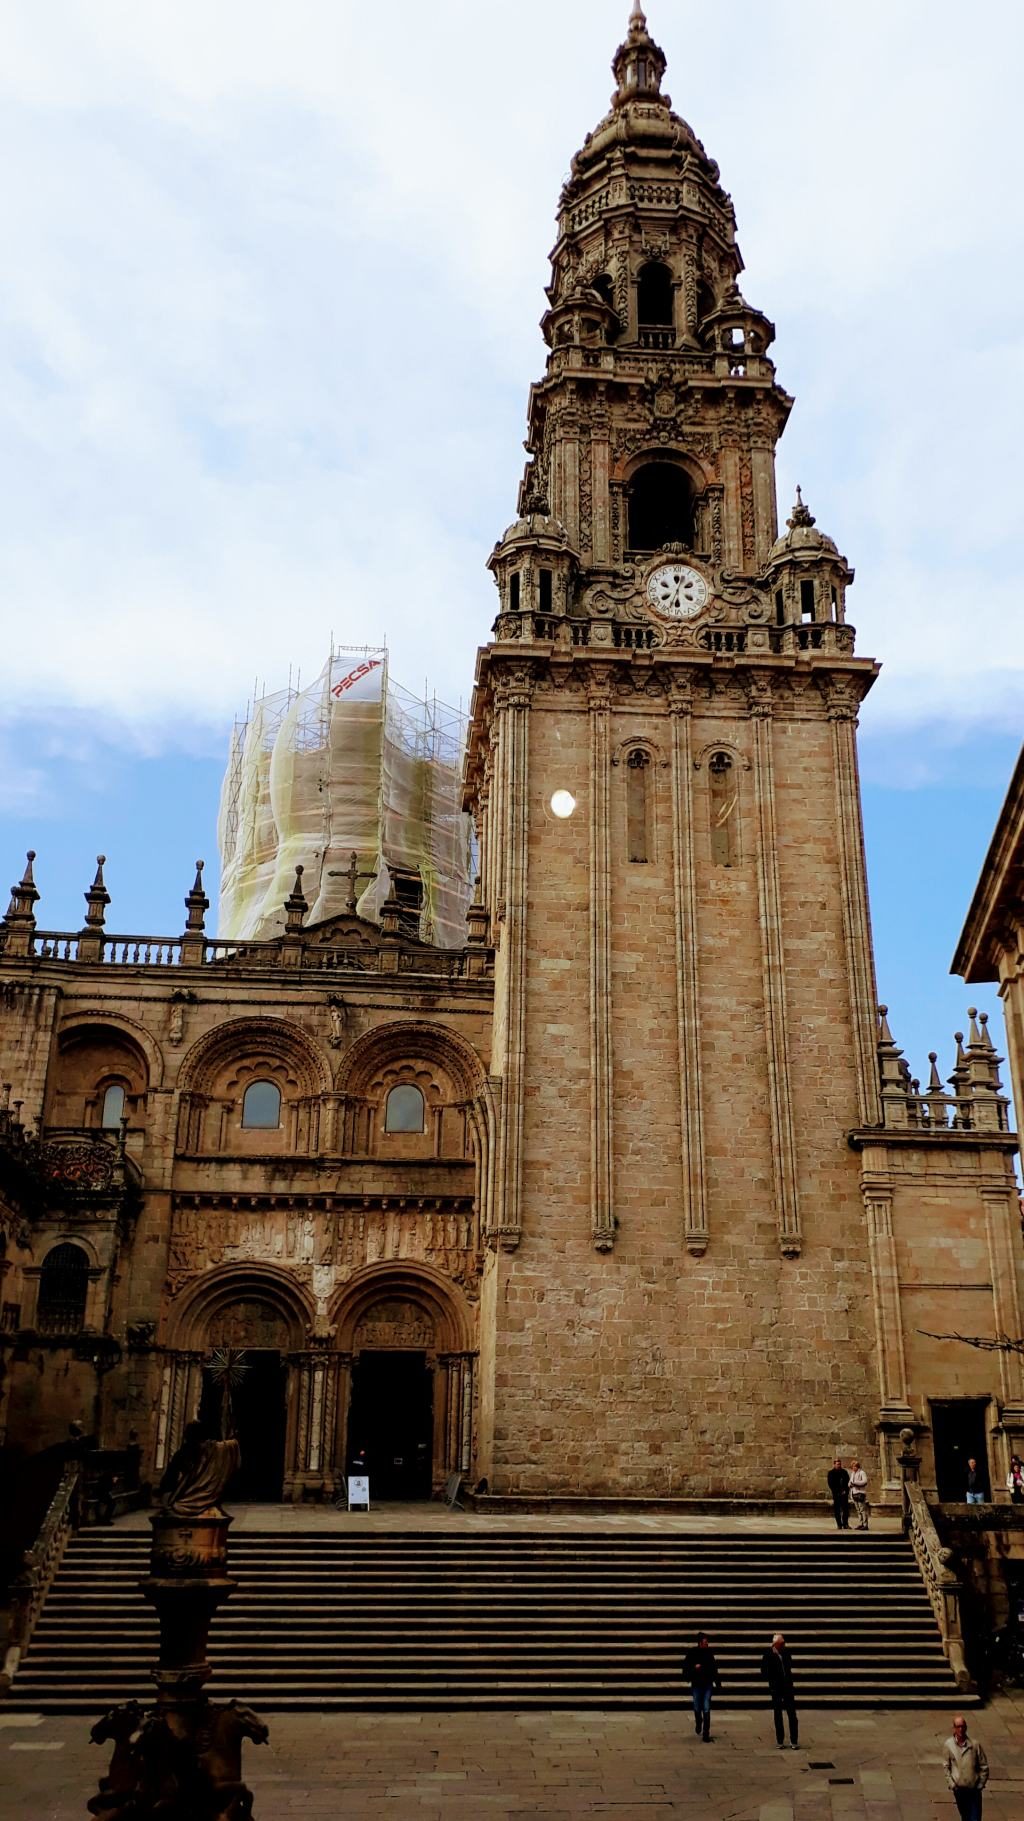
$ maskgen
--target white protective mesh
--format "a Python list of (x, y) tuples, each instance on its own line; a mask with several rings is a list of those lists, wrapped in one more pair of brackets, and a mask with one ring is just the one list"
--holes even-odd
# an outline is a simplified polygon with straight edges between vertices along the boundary
[(358, 914), (375, 921), (390, 888), (389, 866), (418, 869), (424, 885), (421, 938), (441, 947), (461, 946), (465, 939), (465, 912), (471, 897), (474, 862), (472, 822), (461, 810), (461, 773), (467, 716), (432, 699), (420, 700), (389, 679), (384, 649), (335, 652), (312, 686), (261, 697), (248, 720), (235, 725), (221, 795), (218, 832), (221, 861), (219, 935), (230, 940), (267, 938), (280, 932), (297, 863), (303, 865), (310, 924), (345, 911), (351, 853), (358, 857)]

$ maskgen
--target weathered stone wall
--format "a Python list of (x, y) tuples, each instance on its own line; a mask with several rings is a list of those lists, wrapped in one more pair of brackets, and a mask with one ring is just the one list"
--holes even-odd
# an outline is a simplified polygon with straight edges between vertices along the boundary
[[(496, 1264), (494, 1489), (659, 1494), (817, 1494), (832, 1450), (871, 1457), (876, 1406), (870, 1288), (857, 1160), (846, 1141), (857, 1114), (827, 727), (823, 719), (795, 720), (784, 728), (783, 775), (775, 790), (788, 1042), (777, 1058), (795, 1107), (793, 1168), (802, 1234), (792, 1256), (783, 1256), (766, 1056), (765, 943), (758, 878), (760, 830), (750, 765), (751, 723), (735, 699), (717, 714), (693, 716), (691, 755), (725, 743), (736, 755), (741, 801), (739, 854), (732, 868), (712, 866), (706, 772), (693, 764), (674, 782), (671, 718), (662, 704), (612, 715), (610, 751), (646, 738), (657, 752), (655, 860), (631, 865), (624, 843), (623, 768), (612, 768), (608, 797), (610, 926), (612, 1205), (618, 1225), (610, 1251), (595, 1252), (593, 1226), (593, 1010), (588, 985), (594, 890), (591, 868), (590, 714), (586, 702), (565, 697), (533, 708), (530, 730), (530, 824), (523, 1234), (519, 1250)], [(697, 1029), (680, 1009), (676, 921), (680, 880), (674, 848), (672, 791), (680, 788), (693, 850), (692, 911), (696, 926)], [(683, 1072), (693, 1051), (699, 1056), (707, 1241), (700, 1255), (689, 1249), (682, 1183), (696, 1127), (685, 1106)], [(575, 791), (578, 812), (560, 824), (545, 810), (552, 789)]]

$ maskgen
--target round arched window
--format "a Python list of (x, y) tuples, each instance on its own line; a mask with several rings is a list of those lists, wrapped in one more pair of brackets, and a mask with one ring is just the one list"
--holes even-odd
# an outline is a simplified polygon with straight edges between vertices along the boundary
[(124, 1086), (118, 1083), (112, 1083), (106, 1088), (103, 1099), (101, 1117), (101, 1128), (106, 1129), (118, 1129), (126, 1110), (126, 1094)]
[(83, 1326), (87, 1299), (89, 1260), (82, 1247), (69, 1243), (62, 1243), (53, 1248), (46, 1256), (40, 1270), (37, 1310), (37, 1321), (40, 1331), (48, 1333), (77, 1333)]
[(425, 1105), (423, 1096), (419, 1088), (412, 1084), (400, 1084), (389, 1091), (386, 1105), (385, 1128), (386, 1132), (407, 1132), (422, 1133), (424, 1129), (424, 1117)]
[(276, 1129), (280, 1127), (281, 1103), (281, 1091), (274, 1082), (267, 1080), (257, 1080), (250, 1083), (243, 1096), (242, 1123), (243, 1128)]

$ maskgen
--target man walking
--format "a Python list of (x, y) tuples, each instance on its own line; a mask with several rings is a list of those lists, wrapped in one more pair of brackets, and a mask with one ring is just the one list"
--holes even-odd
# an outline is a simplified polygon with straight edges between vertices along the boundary
[(842, 1530), (849, 1528), (849, 1498), (850, 1476), (848, 1472), (843, 1466), (840, 1458), (836, 1456), (834, 1463), (827, 1476), (827, 1483), (832, 1502), (837, 1529)]
[(711, 1707), (713, 1690), (720, 1690), (722, 1686), (715, 1657), (710, 1647), (707, 1634), (702, 1631), (697, 1634), (696, 1647), (690, 1650), (683, 1660), (682, 1669), (683, 1679), (690, 1681), (696, 1732), (706, 1742), (711, 1742), (710, 1723)]
[(969, 1739), (966, 1721), (959, 1716), (953, 1719), (953, 1733), (944, 1746), (944, 1764), (948, 1787), (954, 1796), (960, 1821), (982, 1821), (982, 1793), (989, 1776), (989, 1767), (983, 1747), (978, 1743)]
[(866, 1470), (861, 1467), (860, 1462), (854, 1459), (849, 1477), (850, 1492), (855, 1523), (854, 1527), (865, 1531), (869, 1530), (869, 1507), (867, 1491), (868, 1481)]
[(798, 1719), (795, 1700), (791, 1654), (786, 1647), (784, 1635), (776, 1632), (773, 1637), (771, 1648), (765, 1651), (761, 1659), (760, 1672), (767, 1680), (773, 1713), (777, 1745), (782, 1750), (785, 1746), (783, 1712), (788, 1717), (790, 1749), (798, 1750)]

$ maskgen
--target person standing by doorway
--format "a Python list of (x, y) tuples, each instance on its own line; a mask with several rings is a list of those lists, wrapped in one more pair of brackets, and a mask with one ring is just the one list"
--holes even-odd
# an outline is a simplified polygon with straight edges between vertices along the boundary
[(849, 1529), (849, 1500), (850, 1475), (843, 1466), (840, 1458), (836, 1457), (827, 1477), (827, 1483), (832, 1502), (837, 1530)]
[(944, 1748), (944, 1765), (948, 1786), (955, 1799), (959, 1821), (982, 1821), (983, 1791), (989, 1777), (989, 1768), (985, 1752), (981, 1744), (968, 1738), (967, 1723), (961, 1715), (953, 1719), (953, 1731)]
[(977, 1460), (973, 1456), (968, 1459), (966, 1479), (966, 1503), (970, 1505), (979, 1505), (985, 1502), (985, 1484), (984, 1475), (979, 1469)]
[(690, 1682), (696, 1732), (706, 1743), (711, 1741), (710, 1722), (713, 1690), (721, 1690), (721, 1681), (715, 1656), (711, 1650), (707, 1634), (702, 1631), (697, 1634), (696, 1646), (687, 1653), (682, 1663), (682, 1676)]
[(1007, 1489), (1011, 1494), (1011, 1503), (1018, 1504), (1024, 1503), (1024, 1463), (1018, 1455), (1014, 1454), (1011, 1458), (1010, 1467), (1006, 1482)]
[(849, 1476), (851, 1501), (855, 1522), (853, 1527), (865, 1531), (869, 1529), (870, 1508), (868, 1498), (868, 1477), (865, 1469), (861, 1467), (860, 1462), (854, 1459)]
[(785, 1745), (783, 1713), (788, 1717), (790, 1748), (798, 1750), (798, 1718), (796, 1706), (791, 1654), (785, 1644), (784, 1635), (777, 1632), (773, 1637), (771, 1647), (763, 1653), (759, 1672), (767, 1679), (773, 1712), (777, 1745), (781, 1750)]

